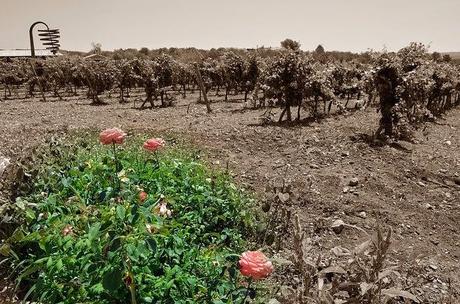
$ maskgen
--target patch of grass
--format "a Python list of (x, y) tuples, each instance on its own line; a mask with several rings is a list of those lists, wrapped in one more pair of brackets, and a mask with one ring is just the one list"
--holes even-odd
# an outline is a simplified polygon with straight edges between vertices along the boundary
[[(252, 232), (255, 219), (252, 198), (234, 184), (228, 175), (208, 168), (193, 151), (169, 147), (153, 154), (141, 149), (144, 138), (138, 137), (116, 147), (116, 157), (111, 149), (87, 138), (72, 140), (66, 142), (52, 141), (34, 168), (28, 193), (16, 199), (16, 206), (24, 222), (2, 246), (2, 253), (9, 256), (15, 268), (12, 272), (22, 287), (28, 287), (28, 297), (43, 303), (236, 303), (245, 297), (245, 289), (241, 288), (237, 265), (238, 257), (247, 244), (246, 239)], [(140, 199), (140, 192), (148, 194), (146, 200)]]

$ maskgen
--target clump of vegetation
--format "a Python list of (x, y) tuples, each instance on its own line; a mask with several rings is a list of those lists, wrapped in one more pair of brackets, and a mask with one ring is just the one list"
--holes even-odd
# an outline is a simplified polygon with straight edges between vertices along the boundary
[[(419, 298), (402, 288), (401, 275), (394, 266), (387, 266), (387, 256), (391, 243), (391, 228), (385, 234), (380, 227), (376, 228), (375, 234), (351, 250), (338, 246), (332, 249), (336, 258), (327, 261), (320, 256), (316, 260), (312, 260), (309, 251), (311, 247), (306, 238), (299, 217), (295, 215), (294, 220), (293, 253), (291, 258), (294, 268), (300, 279), (300, 285), (296, 291), (292, 291), (292, 297), (286, 303), (300, 304), (307, 303), (364, 303), (368, 304), (389, 303), (420, 303)], [(349, 227), (360, 228), (351, 225)]]
[[(124, 143), (124, 133), (115, 128), (101, 133), (100, 144), (88, 139), (81, 139), (64, 142), (53, 141), (34, 170), (29, 190), (15, 201), (23, 222), (10, 237), (1, 244), (1, 252), (12, 267), (11, 276), (16, 277), (19, 289), (28, 291), (25, 297), (44, 303), (241, 303), (255, 291), (243, 285), (238, 270), (238, 258), (248, 242), (255, 218), (252, 198), (233, 183), (228, 175), (207, 168), (197, 154), (168, 146), (160, 138), (144, 142), (144, 150), (140, 139), (130, 139), (130, 143)], [(264, 267), (263, 277), (268, 276), (273, 268), (267, 260), (258, 260)], [(251, 269), (243, 274), (251, 280), (254, 276)], [(260, 276), (260, 269), (256, 267), (253, 271)]]

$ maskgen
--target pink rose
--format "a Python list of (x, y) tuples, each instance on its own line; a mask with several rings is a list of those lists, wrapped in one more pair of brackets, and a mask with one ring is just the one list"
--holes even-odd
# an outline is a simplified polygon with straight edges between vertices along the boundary
[(172, 212), (169, 208), (168, 210), (167, 203), (165, 202), (160, 202), (160, 204), (155, 207), (155, 213), (161, 216), (171, 217), (172, 216)]
[(144, 142), (143, 148), (149, 151), (153, 152), (162, 147), (165, 145), (165, 141), (161, 138), (151, 138)]
[(123, 131), (117, 128), (113, 128), (111, 129), (107, 129), (101, 132), (99, 137), (102, 144), (107, 145), (115, 143), (116, 144), (122, 144), (126, 135)]
[(62, 235), (65, 236), (69, 235), (73, 235), (73, 227), (70, 225), (66, 225), (62, 230)]
[(243, 276), (250, 277), (256, 280), (265, 278), (269, 276), (273, 270), (273, 265), (263, 253), (259, 251), (245, 251), (241, 256), (239, 261), (240, 271)]
[(143, 191), (139, 193), (139, 200), (142, 204), (148, 197), (148, 194), (144, 191)]

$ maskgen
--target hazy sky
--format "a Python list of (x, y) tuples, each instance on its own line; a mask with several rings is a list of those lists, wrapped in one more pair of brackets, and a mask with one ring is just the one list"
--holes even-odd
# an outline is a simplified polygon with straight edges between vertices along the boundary
[(132, 47), (136, 48), (183, 47), (192, 46), (197, 48), (277, 46), (285, 37), (300, 41), (304, 50), (312, 50), (320, 43), (328, 50), (365, 51), (369, 48), (380, 50), (385, 46), (390, 50), (398, 49), (413, 41), (419, 41), (431, 45), (431, 51), (460, 51), (460, 0), (308, 0), (287, 0), (281, 1), (257, 0), (103, 0), (0, 0), (0, 48), (28, 48), (28, 26), (35, 21), (41, 20), (61, 30), (61, 44), (63, 49), (88, 51), (91, 47), (91, 42), (100, 42), (104, 50)]

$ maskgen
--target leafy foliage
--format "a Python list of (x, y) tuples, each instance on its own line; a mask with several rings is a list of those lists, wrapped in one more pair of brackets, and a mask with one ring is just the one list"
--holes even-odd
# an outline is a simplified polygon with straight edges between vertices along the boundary
[[(30, 191), (15, 202), (25, 223), (13, 233), (17, 236), (2, 245), (3, 254), (16, 255), (17, 280), (24, 286), (31, 286), (31, 297), (42, 303), (125, 303), (134, 298), (140, 303), (221, 303), (238, 299), (244, 296), (244, 289), (240, 288), (236, 261), (254, 221), (251, 198), (235, 186), (226, 174), (210, 170), (192, 153), (185, 153), (179, 149), (170, 149), (159, 155), (139, 151), (140, 141), (120, 148), (117, 155), (120, 171), (114, 172), (114, 160), (109, 149), (83, 139), (73, 144), (53, 142), (43, 160), (36, 169)], [(171, 218), (157, 212), (160, 204), (166, 204), (172, 212)], [(138, 200), (141, 190), (149, 194), (145, 201)]]

